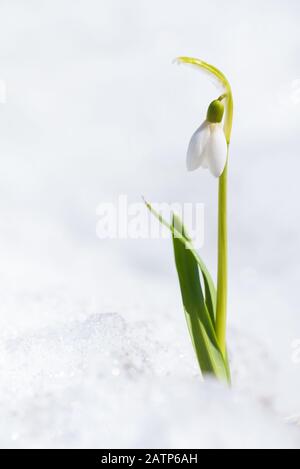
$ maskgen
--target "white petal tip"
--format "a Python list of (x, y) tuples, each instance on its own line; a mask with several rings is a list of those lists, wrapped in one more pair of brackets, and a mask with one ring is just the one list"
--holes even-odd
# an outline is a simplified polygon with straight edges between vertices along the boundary
[(225, 161), (224, 167), (221, 169), (213, 168), (211, 164), (209, 169), (211, 173), (215, 178), (219, 179), (222, 175), (225, 169), (226, 162)]
[(186, 168), (188, 172), (192, 172), (198, 169), (199, 168), (199, 164), (198, 161), (194, 158), (192, 158), (190, 153), (188, 151), (186, 162)]
[(219, 179), (222, 175), (225, 169), (225, 167), (220, 170), (221, 169), (217, 169), (215, 168), (211, 167), (209, 168), (211, 173), (215, 178)]

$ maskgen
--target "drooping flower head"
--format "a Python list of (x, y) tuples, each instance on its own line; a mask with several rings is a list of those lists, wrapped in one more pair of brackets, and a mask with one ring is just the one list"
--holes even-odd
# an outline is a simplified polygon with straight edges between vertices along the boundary
[(186, 57), (178, 57), (175, 62), (179, 64), (184, 64), (193, 66), (205, 72), (218, 88), (222, 90), (222, 94), (219, 99), (212, 102), (209, 106), (206, 119), (193, 135), (190, 142), (187, 155), (187, 167), (189, 171), (193, 171), (201, 167), (209, 169), (212, 174), (218, 178), (223, 174), (227, 161), (228, 147), (230, 140), (232, 124), (233, 102), (230, 84), (224, 74), (214, 66), (198, 59)]
[(206, 169), (208, 168), (213, 175), (218, 178), (221, 176), (225, 168), (227, 160), (227, 143), (222, 124), (224, 112), (224, 105), (221, 98), (214, 101), (209, 106), (206, 119), (193, 135), (188, 148), (187, 157), (187, 167), (188, 171), (193, 171), (201, 167)]

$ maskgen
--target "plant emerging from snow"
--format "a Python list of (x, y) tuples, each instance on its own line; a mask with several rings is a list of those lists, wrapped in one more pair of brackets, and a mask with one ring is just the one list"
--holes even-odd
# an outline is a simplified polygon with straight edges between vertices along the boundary
[(218, 272), (217, 287), (216, 289), (210, 273), (194, 248), (185, 228), (178, 216), (173, 213), (172, 224), (167, 223), (146, 201), (147, 208), (158, 218), (161, 223), (169, 228), (172, 234), (173, 240), (175, 259), (187, 323), (196, 355), (203, 375), (210, 374), (221, 380), (225, 380), (230, 384), (230, 370), (226, 345), (227, 291), (227, 181), (228, 153), (231, 135), (233, 115), (233, 101), (231, 87), (225, 76), (216, 67), (197, 59), (185, 57), (179, 57), (176, 62), (196, 66), (210, 75), (223, 89), (223, 94), (209, 105), (206, 120), (193, 135), (189, 145), (187, 156), (187, 167), (189, 171), (194, 171), (200, 167), (208, 168), (213, 175), (219, 179), (218, 239)]

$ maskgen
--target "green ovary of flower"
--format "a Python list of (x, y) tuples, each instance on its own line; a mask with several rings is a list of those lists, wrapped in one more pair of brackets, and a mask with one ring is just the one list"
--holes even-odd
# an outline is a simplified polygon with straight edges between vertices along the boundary
[(223, 119), (225, 108), (223, 103), (219, 100), (214, 100), (210, 105), (207, 112), (207, 121), (210, 123), (221, 123)]

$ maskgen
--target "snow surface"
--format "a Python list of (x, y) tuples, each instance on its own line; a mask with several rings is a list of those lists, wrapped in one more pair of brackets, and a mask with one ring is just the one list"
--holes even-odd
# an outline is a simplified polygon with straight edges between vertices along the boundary
[[(15, 336), (9, 335), (1, 344), (1, 367), (4, 384), (1, 393), (1, 446), (8, 448), (137, 448), (141, 447), (186, 448), (297, 448), (300, 434), (290, 425), (285, 424), (275, 408), (273, 391), (267, 384), (266, 377), (256, 376), (260, 380), (266, 379), (262, 387), (245, 385), (246, 380), (234, 390), (229, 390), (214, 382), (202, 383), (187, 348), (175, 340), (171, 343), (157, 339), (156, 329), (143, 322), (129, 324), (118, 314), (94, 314), (86, 319), (70, 321), (63, 325), (42, 328), (34, 332)], [(269, 358), (265, 349), (256, 346), (252, 364), (242, 355), (248, 341), (240, 339), (241, 361), (238, 370), (255, 368), (259, 360), (263, 360), (265, 368)], [(251, 379), (256, 379), (253, 372)]]
[[(7, 84), (7, 103), (0, 106), (0, 286), (0, 448), (300, 448), (300, 318), (297, 294), (299, 282), (299, 117), (299, 30), (300, 8), (299, 0), (230, 1), (160, 1), (132, 0), (129, 4), (121, 0), (54, 0), (50, 2), (3, 0), (0, 5), (0, 76)], [(182, 53), (202, 57), (222, 67), (231, 78), (236, 100), (236, 115), (230, 164), (230, 254), (229, 347), (233, 373), (233, 386), (231, 390), (215, 382), (201, 380), (184, 319), (171, 246), (169, 240), (99, 240), (96, 235), (97, 207), (101, 202), (117, 202), (119, 194), (127, 194), (130, 202), (138, 202), (142, 193), (151, 201), (205, 203), (205, 243), (201, 253), (215, 276), (216, 216), (216, 182), (204, 172), (186, 174), (184, 162), (187, 143), (205, 113), (207, 103), (215, 97), (215, 89), (200, 74), (170, 65), (173, 57)]]

